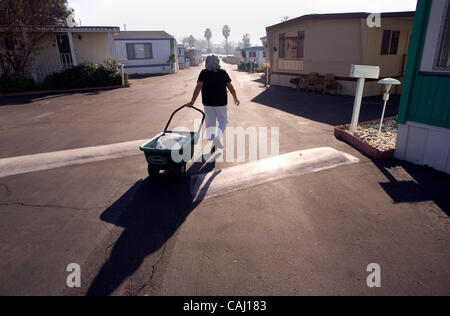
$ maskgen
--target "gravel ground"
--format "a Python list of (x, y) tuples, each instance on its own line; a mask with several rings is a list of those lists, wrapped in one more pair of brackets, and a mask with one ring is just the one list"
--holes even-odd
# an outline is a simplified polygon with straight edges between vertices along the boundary
[[(380, 123), (375, 123), (371, 124), (362, 126), (358, 126), (357, 130), (354, 136), (358, 137), (360, 140), (381, 151), (386, 151), (390, 150), (395, 149), (396, 145), (397, 135), (398, 126), (395, 120), (384, 122), (381, 134), (378, 134)], [(351, 133), (347, 128), (346, 132)]]

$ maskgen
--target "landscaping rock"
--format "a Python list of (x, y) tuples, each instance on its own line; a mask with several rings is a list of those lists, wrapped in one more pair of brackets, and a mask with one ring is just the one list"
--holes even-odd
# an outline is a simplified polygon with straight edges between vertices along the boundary
[[(374, 123), (366, 125), (359, 125), (356, 132), (352, 135), (359, 139), (363, 142), (373, 147), (382, 152), (395, 149), (396, 145), (397, 135), (398, 126), (396, 120), (391, 120), (383, 123), (382, 133), (381, 131), (380, 135), (378, 132), (380, 124), (378, 123)], [(350, 129), (345, 129), (345, 132), (351, 134)]]

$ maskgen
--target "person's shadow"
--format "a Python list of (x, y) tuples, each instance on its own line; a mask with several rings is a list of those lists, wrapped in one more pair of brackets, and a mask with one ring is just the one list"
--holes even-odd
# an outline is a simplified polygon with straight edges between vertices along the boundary
[(108, 260), (102, 267), (98, 274), (92, 282), (86, 296), (104, 296), (112, 294), (122, 283), (125, 279), (134, 274), (147, 256), (159, 250), (171, 238), (187, 217), (201, 202), (205, 198), (206, 192), (204, 188), (208, 188), (215, 177), (221, 172), (217, 170), (207, 183), (203, 184), (202, 194), (198, 197), (196, 192), (191, 192), (190, 175), (209, 172), (214, 169), (216, 163), (203, 163), (193, 163), (189, 171), (189, 175), (179, 181), (163, 175), (153, 179), (140, 180), (135, 185), (100, 216), (101, 220), (124, 228), (123, 232), (115, 244)]

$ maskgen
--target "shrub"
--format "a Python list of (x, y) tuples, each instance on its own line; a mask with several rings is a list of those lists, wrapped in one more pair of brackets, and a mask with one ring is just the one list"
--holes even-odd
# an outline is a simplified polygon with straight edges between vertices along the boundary
[[(110, 64), (106, 66), (89, 63), (84, 63), (61, 72), (50, 75), (44, 80), (43, 85), (46, 89), (56, 89), (54, 90), (65, 89), (86, 88), (95, 87), (117, 85), (122, 85), (122, 80), (121, 75), (118, 71), (115, 65)], [(125, 78), (126, 84), (129, 84), (128, 80), (128, 76), (126, 73)]]
[[(121, 73), (116, 62), (111, 60), (105, 61), (105, 66), (101, 65), (97, 65), (90, 63), (84, 63), (72, 68), (48, 76), (42, 84), (38, 84), (29, 78), (23, 79), (13, 76), (2, 75), (0, 78), (0, 93), (8, 93), (25, 92), (41, 90), (60, 90), (106, 86), (117, 85), (122, 85), (122, 80)], [(127, 73), (125, 73), (125, 84), (129, 86), (129, 77)]]
[(238, 70), (243, 71), (247, 71), (248, 73), (252, 68), (254, 72), (265, 72), (265, 69), (263, 68), (258, 68), (255, 62), (252, 67), (252, 62), (244, 63), (245, 62), (240, 62), (238, 65)]
[(34, 80), (30, 78), (25, 78), (25, 79), (12, 76), (2, 75), (0, 78), (0, 93), (12, 93), (30, 91), (35, 91), (40, 89), (40, 86), (34, 82)]

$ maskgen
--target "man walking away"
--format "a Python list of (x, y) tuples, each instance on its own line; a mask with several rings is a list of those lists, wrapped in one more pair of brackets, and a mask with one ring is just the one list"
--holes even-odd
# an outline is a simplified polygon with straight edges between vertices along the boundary
[(226, 71), (221, 69), (220, 65), (220, 61), (218, 57), (214, 55), (209, 55), (206, 60), (206, 68), (200, 73), (197, 84), (192, 99), (186, 106), (191, 107), (195, 104), (201, 90), (202, 94), (202, 102), (204, 106), (206, 116), (205, 121), (207, 136), (209, 140), (213, 141), (213, 153), (217, 147), (221, 149), (223, 148), (221, 141), (228, 123), (227, 114), (227, 105), (228, 103), (227, 88), (233, 96), (235, 105), (239, 107), (240, 103), (237, 97), (236, 92), (231, 82), (231, 79)]

